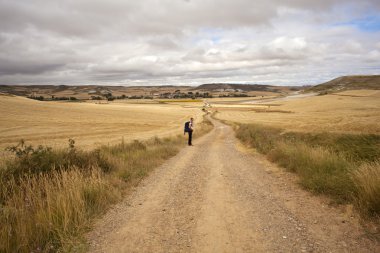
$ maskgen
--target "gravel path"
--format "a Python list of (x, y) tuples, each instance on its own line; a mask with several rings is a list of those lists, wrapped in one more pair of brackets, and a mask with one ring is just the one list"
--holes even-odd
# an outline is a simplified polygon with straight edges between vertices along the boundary
[(283, 171), (272, 165), (259, 155), (255, 154), (241, 146), (234, 136), (233, 131), (230, 127), (213, 120), (215, 127), (209, 134), (195, 141), (195, 146), (185, 148), (177, 155), (158, 168), (147, 178), (121, 203), (117, 205), (96, 223), (94, 230), (88, 236), (90, 247), (89, 252), (380, 252), (379, 242), (369, 240), (359, 223), (355, 214), (347, 208), (329, 206), (327, 199), (315, 196), (301, 189), (297, 184), (295, 175)]

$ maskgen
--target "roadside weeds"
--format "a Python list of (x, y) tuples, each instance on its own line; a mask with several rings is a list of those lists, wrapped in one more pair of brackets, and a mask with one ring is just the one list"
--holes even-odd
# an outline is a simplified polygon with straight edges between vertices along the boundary
[(242, 124), (223, 121), (234, 128), (236, 136), (244, 145), (255, 149), (260, 153), (264, 154), (268, 160), (277, 164), (291, 172), (296, 173), (299, 177), (299, 182), (302, 187), (314, 193), (326, 195), (330, 197), (335, 204), (353, 204), (362, 218), (376, 227), (370, 232), (378, 238), (380, 225), (380, 135), (320, 133), (308, 133), (286, 132), (282, 129), (270, 127), (258, 124)]
[[(177, 154), (185, 144), (183, 135), (178, 135), (173, 137), (161, 138), (155, 138), (142, 142), (137, 140), (131, 143), (122, 143), (111, 146), (103, 146), (95, 150), (89, 151), (79, 150), (74, 146), (75, 142), (70, 140), (68, 149), (54, 150), (47, 147), (34, 147), (23, 144), (13, 147), (15, 157), (3, 163), (0, 172), (0, 252), (58, 252), (84, 251), (86, 246), (83, 234), (89, 229), (94, 218), (99, 216), (103, 213), (113, 204), (121, 200), (132, 186), (136, 185), (155, 168), (171, 157)], [(212, 123), (205, 117), (197, 130), (196, 138), (210, 131), (213, 127)]]

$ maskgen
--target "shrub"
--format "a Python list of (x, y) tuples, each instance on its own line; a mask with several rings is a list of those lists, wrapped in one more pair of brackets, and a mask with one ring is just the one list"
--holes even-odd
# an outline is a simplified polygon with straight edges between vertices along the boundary
[(74, 146), (74, 140), (70, 139), (68, 149), (53, 150), (49, 147), (39, 146), (35, 148), (31, 145), (26, 145), (24, 141), (22, 140), (15, 146), (8, 147), (7, 150), (15, 154), (15, 157), (5, 162), (5, 168), (0, 169), (0, 180), (6, 180), (11, 177), (18, 178), (25, 175), (36, 175), (42, 173), (49, 173), (58, 170), (68, 170), (74, 166), (80, 170), (86, 171), (94, 167), (100, 167), (104, 172), (108, 172), (114, 169), (112, 165), (102, 153), (98, 149), (91, 151), (85, 151), (77, 150)]

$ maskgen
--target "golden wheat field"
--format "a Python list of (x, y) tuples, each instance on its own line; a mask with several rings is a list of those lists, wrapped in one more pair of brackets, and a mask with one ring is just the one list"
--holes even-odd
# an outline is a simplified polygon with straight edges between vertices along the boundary
[(79, 147), (90, 149), (102, 144), (109, 144), (120, 142), (123, 138), (126, 142), (136, 139), (146, 139), (155, 136), (166, 136), (182, 132), (182, 126), (186, 119), (193, 115), (196, 121), (201, 119), (202, 111), (197, 107), (192, 106), (188, 108), (175, 104), (123, 103), (113, 102), (109, 104), (81, 103), (55, 102), (43, 102), (20, 97), (0, 95), (0, 147), (2, 152), (6, 146), (15, 144), (22, 138), (28, 143), (36, 145), (40, 144), (55, 147), (67, 146), (69, 137), (74, 139)]
[(380, 90), (352, 90), (335, 94), (320, 96), (315, 96), (293, 99), (262, 100), (261, 103), (245, 101), (240, 102), (236, 101), (232, 104), (213, 104), (214, 109), (218, 111), (216, 117), (220, 119), (242, 123), (259, 123), (296, 131), (320, 131), (341, 132), (364, 133), (380, 133)]

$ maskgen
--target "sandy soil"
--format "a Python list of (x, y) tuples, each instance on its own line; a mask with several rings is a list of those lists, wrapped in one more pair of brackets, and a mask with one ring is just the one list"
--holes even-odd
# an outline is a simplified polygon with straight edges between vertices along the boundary
[(255, 155), (241, 146), (235, 138), (230, 127), (214, 121), (215, 129), (195, 142), (195, 146), (185, 148), (176, 156), (157, 169), (136, 188), (124, 201), (113, 208), (100, 220), (96, 222), (94, 230), (88, 235), (89, 252), (380, 252), (380, 246), (378, 242), (370, 240), (360, 225), (355, 214), (341, 207), (328, 206), (328, 200), (313, 195), (301, 189), (297, 184), (295, 175), (283, 171), (272, 165), (259, 155)]

